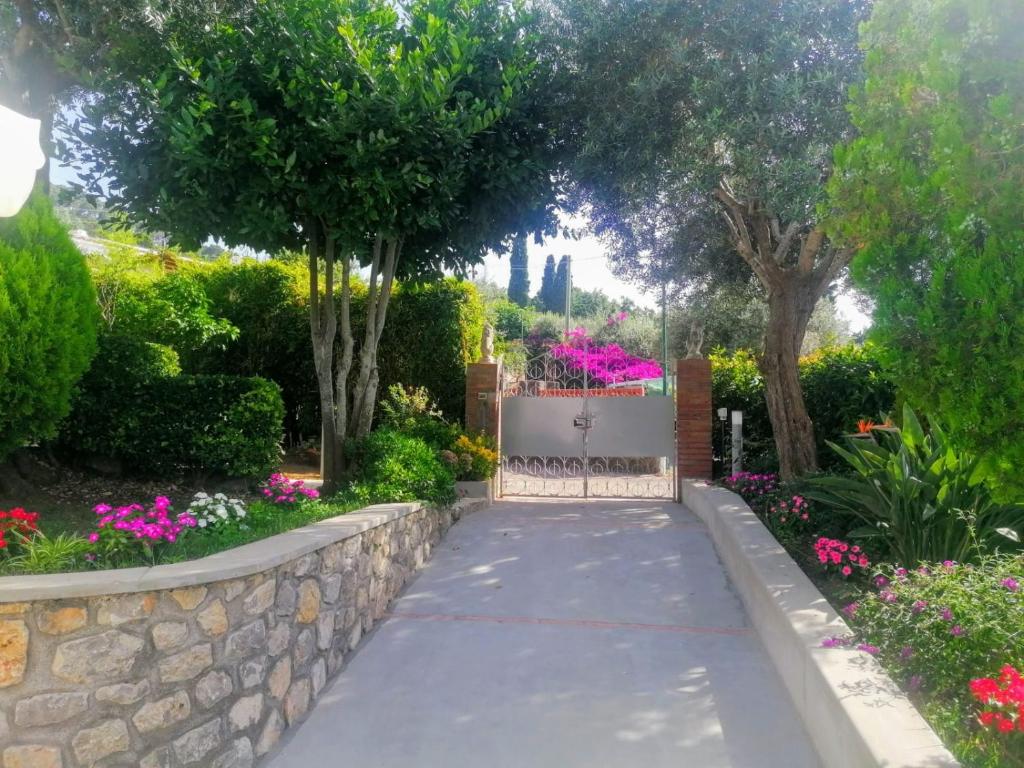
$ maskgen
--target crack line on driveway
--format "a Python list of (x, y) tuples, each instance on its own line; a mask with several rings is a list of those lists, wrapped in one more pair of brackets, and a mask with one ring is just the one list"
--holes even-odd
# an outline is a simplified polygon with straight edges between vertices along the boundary
[(726, 627), (654, 624), (598, 620), (564, 619), (515, 616), (495, 616), (464, 614), (442, 614), (401, 611), (390, 611), (385, 614), (385, 618), (402, 619), (441, 622), (469, 622), (503, 624), (561, 626), (590, 629), (633, 630), (687, 634), (704, 634), (734, 636), (751, 636), (754, 629), (747, 627)]

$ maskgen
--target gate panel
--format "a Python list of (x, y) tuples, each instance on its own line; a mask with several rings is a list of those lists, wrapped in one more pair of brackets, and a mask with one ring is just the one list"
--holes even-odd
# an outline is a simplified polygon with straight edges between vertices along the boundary
[(615, 389), (591, 389), (585, 372), (571, 369), (565, 360), (546, 355), (528, 362), (524, 375), (503, 387), (501, 441), (501, 492), (505, 495), (634, 498), (675, 498), (675, 408), (672, 396), (645, 396), (643, 384)]

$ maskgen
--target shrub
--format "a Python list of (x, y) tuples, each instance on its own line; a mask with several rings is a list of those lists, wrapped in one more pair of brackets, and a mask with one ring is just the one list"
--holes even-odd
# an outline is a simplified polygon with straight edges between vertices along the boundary
[(997, 673), (1007, 663), (1019, 670), (1024, 663), (1024, 637), (1019, 630), (1024, 623), (1024, 594), (1019, 587), (1024, 583), (1024, 558), (1003, 556), (986, 558), (974, 566), (939, 562), (917, 569), (888, 568), (878, 581), (879, 590), (865, 594), (846, 612), (855, 631), (867, 643), (878, 648), (878, 656), (893, 677), (910, 689), (928, 719), (967, 766), (1019, 766), (1024, 758), (1024, 743), (980, 726), (978, 716), (985, 710), (972, 694), (971, 680)]
[(450, 450), (442, 451), (441, 457), (454, 471), (457, 480), (474, 481), (481, 481), (493, 478), (497, 471), (499, 460), (499, 455), (494, 439), (487, 435), (482, 434), (474, 437), (460, 434)]
[(904, 411), (902, 429), (875, 429), (871, 436), (847, 438), (847, 449), (829, 443), (854, 473), (853, 477), (825, 476), (808, 481), (808, 497), (852, 514), (863, 524), (849, 535), (874, 541), (874, 551), (885, 550), (900, 563), (911, 567), (922, 561), (977, 559), (982, 552), (1018, 546), (1024, 527), (1024, 506), (997, 504), (987, 486), (979, 481), (979, 461), (975, 457), (950, 445), (942, 428), (933, 421), (927, 434), (908, 405)]
[(186, 513), (195, 520), (197, 529), (212, 529), (243, 526), (247, 513), (244, 502), (239, 499), (227, 497), (224, 493), (217, 493), (212, 496), (204, 492), (198, 492), (194, 496)]
[(487, 307), (487, 319), (493, 326), (498, 337), (505, 340), (524, 340), (531, 328), (533, 311), (502, 297), (490, 303)]
[(98, 315), (95, 294), (82, 256), (74, 246), (43, 195), (37, 192), (17, 216), (0, 221), (0, 458), (27, 442), (52, 437), (69, 411), (74, 384), (86, 370), (95, 350)]
[[(878, 417), (894, 408), (895, 389), (882, 371), (879, 349), (869, 344), (861, 346), (848, 345), (822, 348), (800, 359), (800, 376), (808, 411), (814, 425), (820, 465), (828, 471), (842, 464), (842, 460), (828, 448), (828, 442), (838, 440), (842, 435), (853, 431), (858, 420)], [(752, 352), (741, 350), (729, 355), (717, 349), (709, 356), (712, 363), (712, 407), (744, 411), (744, 461), (747, 468), (764, 468), (776, 465), (773, 436), (764, 396), (764, 382)], [(728, 454), (728, 443), (723, 447), (721, 429), (714, 429), (713, 441), (716, 457)]]
[(441, 460), (434, 449), (421, 439), (401, 433), (387, 427), (382, 427), (350, 445), (350, 456), (353, 462), (353, 475), (352, 492), (362, 503), (374, 503), (394, 501), (426, 501), (438, 504), (451, 503), (454, 499), (454, 473)]
[(283, 406), (277, 385), (256, 377), (174, 375), (177, 369), (176, 356), (165, 347), (115, 336), (103, 337), (100, 354), (83, 380), (72, 413), (61, 432), (60, 449), (73, 454), (91, 454), (120, 460), (129, 471), (145, 475), (192, 473), (248, 477), (266, 476), (279, 462)]
[(400, 384), (394, 384), (388, 390), (388, 396), (380, 403), (381, 425), (406, 435), (420, 439), (435, 450), (441, 450), (449, 448), (459, 435), (458, 427), (448, 423), (425, 387), (405, 387)]

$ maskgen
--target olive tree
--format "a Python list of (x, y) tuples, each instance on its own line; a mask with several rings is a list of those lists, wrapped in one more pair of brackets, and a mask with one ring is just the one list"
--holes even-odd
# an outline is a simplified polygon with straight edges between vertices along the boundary
[[(370, 431), (377, 392), (377, 353), (395, 279), (433, 277), (444, 268), (464, 270), (518, 229), (543, 228), (550, 219), (551, 177), (546, 163), (548, 134), (536, 119), (535, 86), (541, 75), (535, 64), (530, 19), (516, 6), (479, 0), (414, 0), (401, 6), (382, 0), (269, 0), (256, 6), (243, 25), (217, 23), (208, 30), (186, 29), (165, 39), (169, 63), (140, 80), (136, 88), (107, 87), (87, 106), (76, 130), (78, 159), (93, 170), (89, 182), (95, 192), (108, 188), (115, 206), (132, 220), (169, 233), (192, 248), (212, 234), (230, 244), (268, 250), (305, 249), (308, 258), (311, 331), (322, 418), (325, 489), (334, 490), (344, 471), (344, 440)], [(351, 271), (360, 266), (368, 271), (365, 322), (357, 339), (351, 316)]]
[(769, 311), (759, 363), (766, 381), (766, 397), (782, 474), (788, 478), (817, 468), (813, 429), (801, 390), (797, 360), (812, 310), (849, 263), (853, 251), (829, 239), (819, 213), (835, 143), (850, 136), (846, 94), (861, 72), (856, 29), (867, 5), (859, 0), (710, 0), (698, 3), (656, 0), (552, 0), (552, 44), (563, 87), (559, 111), (565, 140), (574, 153), (569, 163), (578, 204), (589, 211), (598, 228), (619, 238), (616, 257), (650, 286), (671, 279), (679, 289), (736, 278), (738, 267), (762, 286)]

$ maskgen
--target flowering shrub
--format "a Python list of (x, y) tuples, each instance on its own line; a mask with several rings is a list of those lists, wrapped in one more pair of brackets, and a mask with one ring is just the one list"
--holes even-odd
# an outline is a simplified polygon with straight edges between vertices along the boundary
[(228, 498), (224, 493), (217, 493), (211, 496), (203, 492), (197, 492), (194, 497), (186, 513), (196, 519), (196, 526), (200, 529), (223, 527), (232, 523), (241, 525), (247, 514), (246, 508), (241, 500), (233, 498)]
[(304, 480), (292, 480), (281, 473), (273, 473), (262, 486), (262, 494), (269, 501), (276, 504), (294, 504), (319, 499), (319, 493), (316, 489), (306, 488)]
[[(1013, 703), (1024, 689), (1007, 667), (1024, 671), (1024, 592), (1019, 587), (1024, 578), (1024, 557), (989, 557), (974, 565), (946, 561), (910, 569), (891, 565), (879, 571), (870, 590), (859, 596), (852, 610), (843, 610), (857, 636), (856, 640), (879, 648), (878, 656), (891, 676), (919, 697), (918, 702), (925, 715), (966, 766), (1024, 765), (1024, 737), (1007, 735), (1015, 726), (1020, 734), (1020, 702)], [(993, 669), (1003, 670), (995, 679), (977, 676)]]
[(1024, 732), (1024, 677), (1011, 665), (1007, 664), (1002, 667), (998, 678), (977, 678), (970, 681), (970, 692), (985, 707), (979, 715), (978, 720), (983, 727), (990, 728), (1002, 733), (1012, 732), (1016, 729)]
[(791, 526), (809, 523), (810, 519), (809, 504), (805, 498), (798, 494), (790, 497), (781, 499), (769, 505), (768, 512), (770, 520), (774, 523)]
[(815, 542), (814, 546), (815, 554), (819, 562), (828, 569), (837, 568), (844, 578), (851, 576), (857, 568), (862, 571), (870, 566), (869, 559), (860, 547), (841, 540), (824, 537), (819, 537)]
[(605, 386), (626, 381), (632, 381), (662, 377), (663, 372), (661, 367), (656, 361), (638, 357), (630, 354), (617, 344), (598, 345), (587, 334), (585, 328), (579, 327), (566, 334), (564, 342), (550, 349), (552, 356), (564, 360), (570, 368), (586, 372), (591, 382), (599, 386)]
[(739, 472), (725, 478), (721, 481), (725, 487), (741, 496), (748, 504), (763, 501), (777, 491), (779, 487), (779, 476), (773, 473), (761, 473)]
[(493, 438), (482, 434), (472, 438), (466, 435), (461, 435), (455, 442), (451, 449), (441, 451), (441, 458), (453, 471), (457, 480), (486, 480), (494, 477), (498, 467), (499, 457)]
[(28, 512), (22, 508), (14, 508), (8, 511), (0, 510), (0, 554), (7, 552), (11, 541), (7, 538), (11, 533), (17, 538), (27, 538), (38, 532), (38, 522), (39, 514), (34, 512)]
[(96, 550), (86, 557), (90, 560), (115, 559), (138, 551), (151, 562), (155, 562), (157, 548), (162, 545), (175, 543), (184, 532), (197, 526), (196, 519), (187, 512), (174, 515), (170, 500), (164, 496), (157, 496), (149, 507), (137, 503), (116, 508), (104, 503), (97, 504), (93, 510), (98, 517), (95, 530), (86, 537)]

